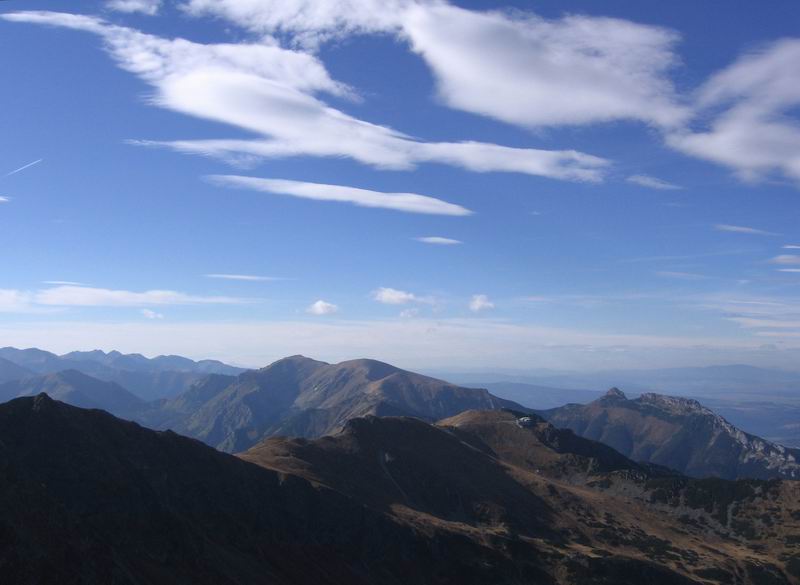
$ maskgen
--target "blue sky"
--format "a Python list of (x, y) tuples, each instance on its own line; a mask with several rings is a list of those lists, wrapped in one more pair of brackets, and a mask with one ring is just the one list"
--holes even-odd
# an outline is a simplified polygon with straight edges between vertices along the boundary
[(587, 369), (740, 363), (795, 368), (800, 354), (800, 203), (800, 69), (800, 8), (795, 2), (727, 3), (724, 13), (710, 4), (642, 2), (479, 2), (271, 0), (130, 0), (70, 2), (10, 0), (0, 14), (0, 69), (6, 82), (0, 97), (0, 241), (5, 257), (0, 285), (0, 339), (4, 345), (34, 345), (57, 351), (98, 348), (216, 358), (256, 366), (295, 352), (330, 360), (369, 356), (416, 368), (540, 368)]

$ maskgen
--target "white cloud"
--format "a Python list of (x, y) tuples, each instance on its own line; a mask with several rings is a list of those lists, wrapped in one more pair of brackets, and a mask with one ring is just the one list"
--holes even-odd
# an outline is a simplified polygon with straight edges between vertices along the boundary
[(411, 0), (185, 0), (182, 6), (186, 12), (195, 16), (212, 16), (224, 18), (235, 24), (252, 32), (270, 35), (276, 33), (290, 34), (296, 44), (312, 48), (322, 41), (357, 34), (392, 31), (400, 26), (400, 16), (405, 8), (411, 4)]
[(205, 274), (205, 278), (228, 280), (252, 282), (270, 282), (286, 280), (285, 278), (281, 277), (235, 274)]
[(217, 296), (197, 296), (169, 290), (153, 290), (141, 292), (74, 286), (57, 286), (52, 288), (37, 291), (33, 297), (33, 302), (39, 305), (56, 306), (115, 307), (153, 305), (186, 305), (209, 304), (240, 304), (246, 302), (245, 299)]
[(144, 318), (151, 320), (159, 320), (164, 319), (164, 315), (149, 309), (142, 309), (140, 312)]
[(183, 152), (218, 157), (236, 162), (251, 162), (258, 159), (295, 156), (346, 157), (378, 168), (408, 170), (421, 163), (437, 163), (453, 165), (477, 172), (502, 171), (578, 181), (601, 181), (609, 160), (570, 150), (556, 151), (508, 147), (477, 142), (427, 143), (392, 129), (355, 118), (329, 106), (318, 97), (321, 92), (350, 99), (354, 92), (348, 87), (331, 79), (323, 64), (313, 55), (281, 48), (273, 44), (224, 44), (204, 45), (181, 39), (168, 40), (110, 24), (95, 18), (52, 12), (14, 12), (0, 15), (7, 20), (67, 27), (98, 34), (105, 40), (107, 49), (120, 66), (143, 79), (156, 90), (150, 101), (154, 105), (184, 114), (232, 126), (257, 137), (246, 139), (183, 140), (161, 141), (135, 140), (135, 144), (164, 147)]
[(774, 257), (770, 259), (770, 263), (784, 265), (789, 265), (800, 264), (800, 255), (787, 254), (783, 254)]
[(790, 245), (785, 245), (781, 247), (784, 249), (789, 249), (796, 250), (800, 250), (800, 245), (796, 245), (788, 244)]
[(6, 203), (10, 202), (10, 198), (6, 196), (0, 196), (0, 203)]
[(626, 178), (627, 182), (648, 188), (660, 190), (676, 190), (681, 189), (681, 187), (658, 178), (646, 175), (633, 175)]
[(452, 245), (458, 245), (463, 243), (462, 241), (450, 238), (443, 237), (437, 236), (426, 236), (424, 237), (418, 237), (414, 239), (417, 241), (423, 243), (435, 245), (443, 245), (447, 246)]
[(776, 236), (780, 234), (745, 226), (741, 226), (725, 224), (718, 224), (713, 227), (718, 231), (737, 233), (756, 235)]
[(778, 269), (779, 272), (794, 273), (800, 273), (800, 269), (788, 268), (784, 269)]
[(526, 127), (597, 123), (618, 120), (636, 120), (667, 127), (680, 123), (686, 115), (666, 74), (677, 62), (672, 48), (679, 38), (673, 31), (619, 19), (572, 15), (559, 19), (546, 19), (529, 12), (477, 12), (438, 2), (414, 3), (402, 15), (403, 32), (413, 48), (430, 66), (436, 78), (440, 98), (448, 106)]
[(683, 152), (721, 164), (733, 169), (742, 180), (753, 181), (776, 175), (781, 175), (800, 184), (800, 125), (793, 113), (800, 104), (800, 69), (796, 66), (800, 59), (800, 39), (785, 39), (743, 56), (727, 68), (710, 78), (698, 92), (698, 105), (705, 119), (711, 119), (705, 130), (675, 132), (668, 137), (668, 143)]
[(109, 0), (106, 5), (109, 9), (127, 13), (140, 13), (153, 16), (157, 14), (161, 6), (161, 0)]
[(251, 189), (259, 191), (321, 201), (330, 201), (348, 203), (363, 207), (388, 209), (412, 213), (459, 216), (470, 215), (472, 212), (464, 207), (427, 196), (410, 193), (385, 193), (345, 186), (331, 185), (285, 180), (226, 175), (218, 175), (209, 177), (212, 182), (224, 186)]
[(395, 305), (403, 305), (411, 303), (431, 303), (434, 301), (429, 297), (420, 297), (412, 293), (388, 287), (381, 287), (372, 292), (372, 298), (376, 301), (384, 304)]
[(318, 300), (310, 305), (306, 310), (307, 313), (320, 316), (333, 314), (338, 312), (340, 308), (336, 305), (322, 300)]
[(469, 305), (469, 309), (474, 312), (479, 312), (485, 310), (493, 309), (495, 307), (494, 303), (490, 301), (488, 296), (483, 294), (477, 294), (472, 296)]

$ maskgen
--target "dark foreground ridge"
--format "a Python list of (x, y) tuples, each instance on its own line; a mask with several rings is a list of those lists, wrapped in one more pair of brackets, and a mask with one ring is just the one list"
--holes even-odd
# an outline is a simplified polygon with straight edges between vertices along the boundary
[(237, 458), (171, 432), (155, 432), (99, 411), (71, 407), (41, 394), (0, 405), (0, 581), (21, 584), (337, 584), (484, 584), (607, 585), (740, 583), (744, 585), (796, 584), (800, 575), (800, 484), (793, 482), (694, 480), (637, 464), (603, 446), (558, 429), (535, 417), (528, 426), (519, 426), (516, 414), (503, 411), (469, 411), (435, 425), (405, 417), (352, 419), (339, 434), (314, 440), (271, 438)]

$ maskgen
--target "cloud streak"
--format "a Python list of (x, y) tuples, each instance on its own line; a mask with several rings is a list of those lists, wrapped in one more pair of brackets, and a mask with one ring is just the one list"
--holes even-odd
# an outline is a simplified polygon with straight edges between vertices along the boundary
[(725, 224), (718, 224), (713, 227), (718, 231), (754, 235), (777, 236), (780, 234), (746, 226), (741, 226)]
[(352, 187), (287, 180), (261, 178), (231, 175), (214, 175), (206, 178), (211, 182), (221, 186), (248, 189), (269, 193), (319, 201), (346, 203), (362, 207), (386, 209), (410, 213), (457, 216), (472, 215), (471, 211), (461, 206), (428, 196), (411, 193), (385, 193)]
[(288, 279), (281, 277), (263, 276), (255, 275), (233, 274), (204, 274), (206, 278), (237, 281), (252, 282), (270, 282), (283, 281)]
[(435, 236), (426, 236), (414, 238), (416, 241), (427, 244), (436, 245), (446, 246), (459, 245), (463, 243), (462, 241), (455, 239), (445, 237)]
[(626, 178), (627, 182), (651, 189), (662, 190), (679, 190), (681, 187), (658, 178), (647, 175), (633, 175)]
[(146, 305), (192, 305), (215, 304), (240, 304), (248, 302), (244, 299), (221, 296), (199, 296), (168, 290), (152, 290), (141, 292), (66, 285), (42, 290), (36, 293), (33, 298), (35, 304), (50, 306), (111, 307), (126, 307)]
[(9, 177), (32, 167), (41, 163), (45, 159), (38, 159), (14, 170), (6, 174), (5, 177)]

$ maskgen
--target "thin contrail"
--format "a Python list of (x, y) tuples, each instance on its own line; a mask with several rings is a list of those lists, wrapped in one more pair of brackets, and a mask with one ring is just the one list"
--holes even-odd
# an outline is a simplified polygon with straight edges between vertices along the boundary
[(25, 165), (17, 169), (12, 171), (5, 175), (5, 177), (8, 177), (29, 168), (42, 162), (43, 162), (44, 159), (39, 159), (35, 161)]

